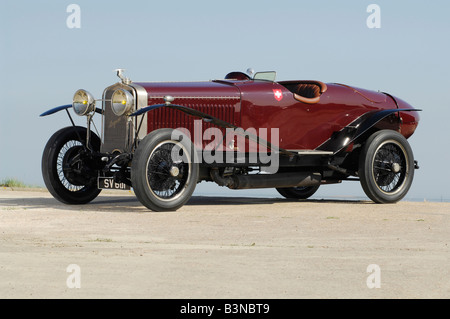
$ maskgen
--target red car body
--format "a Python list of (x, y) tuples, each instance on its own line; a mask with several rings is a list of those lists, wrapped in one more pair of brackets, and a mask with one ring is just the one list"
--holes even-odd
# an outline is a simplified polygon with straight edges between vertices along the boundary
[[(245, 130), (249, 128), (279, 128), (281, 140), (278, 146), (285, 149), (302, 150), (310, 150), (319, 149), (330, 137), (333, 133), (341, 130), (366, 113), (373, 111), (399, 109), (414, 109), (408, 103), (387, 94), (356, 88), (341, 84), (327, 83), (325, 92), (321, 94), (320, 99), (317, 103), (309, 104), (301, 102), (294, 98), (294, 94), (284, 86), (302, 81), (291, 81), (279, 82), (249, 80), (217, 80), (208, 82), (150, 83), (136, 83), (144, 88), (148, 95), (148, 105), (164, 103), (163, 97), (169, 95), (174, 97), (176, 103), (208, 114), (230, 123)], [(193, 133), (193, 118), (174, 109), (166, 109), (162, 108), (148, 114), (147, 121), (147, 134), (154, 130), (162, 128), (187, 128)], [(394, 126), (388, 121), (379, 125), (397, 130), (408, 139), (414, 132), (419, 122), (419, 114), (415, 111), (395, 113), (397, 117), (402, 118), (402, 122)], [(281, 92), (283, 98), (277, 99), (274, 92)], [(303, 81), (310, 83), (321, 83), (317, 81)], [(212, 126), (205, 124), (203, 130)]]
[[(302, 199), (310, 197), (320, 185), (355, 179), (360, 180), (363, 188), (369, 198), (378, 203), (391, 203), (402, 199), (409, 190), (417, 164), (407, 139), (415, 132), (419, 122), (419, 111), (404, 101), (387, 93), (371, 91), (342, 84), (300, 80), (275, 82), (273, 72), (256, 73), (253, 77), (241, 72), (230, 72), (224, 79), (201, 82), (132, 82), (118, 70), (121, 81), (103, 90), (102, 109), (95, 107), (95, 100), (86, 90), (78, 90), (74, 96), (73, 103), (54, 108), (40, 115), (45, 116), (65, 109), (73, 125), (56, 132), (48, 142), (43, 154), (42, 167), (44, 180), (51, 193), (60, 201), (71, 204), (86, 203), (96, 197), (102, 188), (116, 188), (133, 187), (137, 197), (144, 205), (153, 210), (174, 210), (185, 204), (191, 196), (197, 182), (209, 181), (234, 189), (257, 188), (276, 188), (283, 197)], [(90, 124), (95, 113), (102, 115), (102, 131), (100, 137), (90, 131)], [(87, 129), (75, 126), (68, 111), (71, 106), (77, 115), (87, 116)], [(264, 157), (254, 159), (254, 153), (274, 156), (268, 163)], [(266, 174), (263, 170), (275, 162), (275, 169)], [(244, 145), (235, 142), (239, 136), (245, 137)], [(207, 154), (221, 155), (210, 160)], [(175, 135), (181, 129), (187, 136)], [(210, 134), (214, 127), (216, 134)]]

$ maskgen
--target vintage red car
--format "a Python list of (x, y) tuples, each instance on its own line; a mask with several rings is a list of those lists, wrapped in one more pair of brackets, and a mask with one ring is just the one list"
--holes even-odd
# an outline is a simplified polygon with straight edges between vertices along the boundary
[[(393, 203), (402, 199), (410, 188), (417, 165), (407, 139), (415, 132), (419, 121), (418, 110), (402, 100), (387, 93), (370, 91), (342, 84), (300, 80), (290, 81), (275, 81), (275, 72), (231, 72), (223, 79), (201, 82), (134, 82), (124, 76), (122, 69), (117, 69), (120, 82), (106, 88), (103, 93), (101, 109), (94, 106), (97, 100), (85, 90), (78, 90), (73, 97), (73, 103), (54, 108), (40, 115), (45, 116), (65, 109), (73, 125), (57, 131), (50, 139), (43, 152), (42, 173), (47, 188), (56, 199), (67, 204), (81, 204), (90, 202), (104, 189), (133, 189), (140, 202), (151, 210), (159, 211), (176, 210), (189, 200), (197, 184), (202, 181), (210, 181), (231, 189), (274, 188), (286, 198), (305, 199), (313, 195), (320, 185), (352, 180), (359, 180), (366, 195), (376, 203)], [(69, 112), (69, 108), (87, 119), (87, 127), (76, 126)], [(96, 134), (91, 129), (92, 119), (96, 112), (102, 117), (101, 132)]]

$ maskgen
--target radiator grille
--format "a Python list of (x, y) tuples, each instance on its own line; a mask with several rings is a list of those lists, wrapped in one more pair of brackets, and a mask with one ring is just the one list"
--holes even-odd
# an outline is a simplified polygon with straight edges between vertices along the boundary
[[(191, 108), (207, 114), (237, 126), (240, 124), (239, 112), (235, 111), (239, 109), (240, 100), (234, 98), (211, 101), (176, 98), (176, 104)], [(163, 108), (156, 109), (148, 113), (148, 132), (162, 128), (171, 128), (175, 129), (180, 128), (188, 129), (192, 139), (194, 136), (194, 120), (199, 120), (199, 118), (194, 117), (175, 109), (173, 109), (162, 107)], [(202, 122), (202, 132), (197, 131), (196, 134), (203, 134), (203, 132), (209, 128), (214, 127), (219, 128), (225, 135), (225, 129), (206, 122)], [(162, 101), (153, 99), (149, 101), (149, 105), (160, 103)], [(212, 141), (208, 140), (203, 142), (203, 148)]]
[(103, 130), (102, 139), (101, 152), (106, 153), (112, 153), (115, 151), (123, 152), (127, 149), (128, 140), (127, 135), (131, 133), (127, 127), (127, 116), (118, 116), (113, 113), (111, 106), (111, 97), (115, 90), (122, 88), (130, 92), (134, 96), (134, 91), (129, 87), (119, 83), (116, 84), (105, 89), (103, 96)]

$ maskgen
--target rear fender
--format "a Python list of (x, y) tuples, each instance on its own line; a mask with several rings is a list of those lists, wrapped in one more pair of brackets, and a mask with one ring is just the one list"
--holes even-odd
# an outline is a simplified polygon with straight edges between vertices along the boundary
[(364, 114), (338, 132), (334, 132), (330, 138), (324, 143), (317, 148), (317, 150), (326, 151), (330, 151), (335, 154), (347, 147), (356, 140), (371, 129), (378, 123), (387, 117), (395, 113), (404, 112), (421, 111), (416, 109), (388, 109), (386, 110), (376, 111), (372, 111)]

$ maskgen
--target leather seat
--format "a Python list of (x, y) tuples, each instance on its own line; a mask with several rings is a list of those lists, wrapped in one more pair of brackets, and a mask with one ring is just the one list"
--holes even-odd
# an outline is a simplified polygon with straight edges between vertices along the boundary
[(320, 87), (318, 85), (312, 84), (298, 84), (295, 89), (295, 93), (301, 96), (308, 98), (315, 98), (321, 95)]
[(318, 103), (322, 94), (327, 90), (327, 86), (325, 83), (318, 81), (297, 81), (293, 82), (286, 82), (282, 84), (292, 92), (295, 99), (303, 103), (312, 104)]

